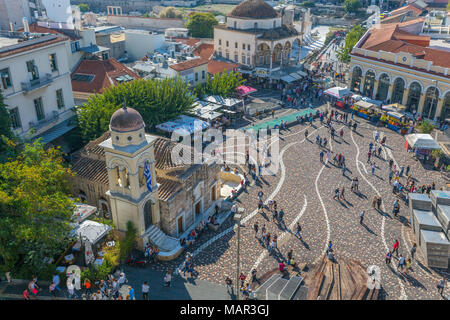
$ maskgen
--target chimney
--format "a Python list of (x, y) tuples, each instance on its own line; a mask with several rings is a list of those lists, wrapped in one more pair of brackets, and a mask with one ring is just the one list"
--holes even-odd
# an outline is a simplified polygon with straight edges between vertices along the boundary
[(30, 31), (27, 17), (23, 17), (24, 32), (29, 33)]

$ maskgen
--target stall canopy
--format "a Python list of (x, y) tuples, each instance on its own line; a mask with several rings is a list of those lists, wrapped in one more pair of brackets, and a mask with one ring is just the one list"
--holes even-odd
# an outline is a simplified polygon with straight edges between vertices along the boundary
[(441, 149), (440, 145), (433, 139), (431, 135), (427, 134), (410, 134), (405, 137), (410, 147), (420, 149), (434, 150), (435, 149)]
[(288, 75), (281, 77), (281, 80), (288, 83), (294, 82), (296, 79), (290, 76), (291, 75)]
[(298, 73), (292, 73), (288, 75), (290, 76), (296, 80), (297, 80), (301, 79), (302, 75), (301, 77)]
[(349, 89), (348, 88), (338, 87), (332, 87), (334, 88), (330, 88), (324, 91), (324, 93), (339, 99), (344, 97), (347, 96), (351, 95), (351, 93)]
[(303, 77), (306, 77), (307, 75), (305, 72), (301, 71), (297, 71), (298, 74)]
[(225, 99), (224, 100), (224, 104), (226, 107), (230, 107), (240, 104), (242, 104), (243, 100), (234, 98), (227, 98)]
[(394, 112), (396, 112), (402, 113), (406, 110), (406, 106), (400, 105), (402, 104), (394, 103), (396, 104), (391, 104), (383, 106), (382, 105), (382, 110)]
[(401, 113), (397, 112), (387, 112), (387, 115), (397, 119), (400, 120), (405, 117), (405, 115)]
[(224, 104), (224, 98), (222, 96), (218, 95), (211, 95), (213, 96), (209, 96), (205, 99), (207, 102), (214, 103), (222, 105)]
[(361, 100), (357, 102), (356, 101), (355, 106), (356, 106), (362, 109), (369, 109), (377, 107), (374, 104)]
[(102, 238), (112, 230), (111, 226), (90, 220), (86, 220), (80, 224), (75, 227), (72, 231), (72, 236), (77, 236), (84, 240), (88, 240), (93, 246)]
[(194, 133), (194, 128), (198, 130), (198, 129), (202, 130), (210, 127), (209, 123), (189, 116), (181, 115), (177, 119), (160, 124), (155, 126), (158, 129), (167, 132), (172, 133), (170, 132), (185, 130), (190, 133)]
[(206, 112), (200, 115), (199, 118), (210, 121), (220, 117), (222, 114), (217, 112), (211, 111), (210, 112)]
[(236, 88), (237, 93), (241, 95), (242, 96), (244, 96), (257, 91), (256, 89), (248, 86), (240, 86)]

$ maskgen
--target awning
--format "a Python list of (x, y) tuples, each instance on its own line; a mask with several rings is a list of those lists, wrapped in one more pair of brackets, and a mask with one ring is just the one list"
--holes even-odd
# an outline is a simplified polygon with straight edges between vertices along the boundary
[(74, 217), (77, 223), (80, 223), (86, 219), (97, 211), (97, 209), (96, 207), (81, 203), (75, 203), (76, 207), (74, 211)]
[(248, 86), (240, 86), (236, 88), (237, 93), (243, 96), (257, 91), (256, 89)]
[(297, 72), (300, 76), (304, 77), (308, 76), (306, 75), (308, 74), (302, 71), (297, 71)]
[(334, 88), (330, 88), (324, 91), (325, 94), (332, 96), (336, 98), (341, 98), (345, 96), (349, 96), (351, 93), (349, 89), (348, 88), (338, 87), (332, 87)]
[(204, 120), (208, 120), (210, 121), (215, 119), (221, 116), (222, 114), (217, 112), (211, 111), (212, 112), (203, 113), (198, 117)]
[(39, 138), (42, 138), (42, 142), (45, 144), (49, 143), (55, 140), (76, 127), (76, 124), (75, 117), (72, 117), (54, 126), (48, 130), (32, 139), (35, 140)]
[(302, 78), (303, 77), (296, 73), (292, 73), (288, 75), (290, 76), (296, 80), (298, 80)]
[(280, 79), (285, 82), (290, 83), (296, 80), (296, 79), (292, 77), (290, 75), (284, 76)]

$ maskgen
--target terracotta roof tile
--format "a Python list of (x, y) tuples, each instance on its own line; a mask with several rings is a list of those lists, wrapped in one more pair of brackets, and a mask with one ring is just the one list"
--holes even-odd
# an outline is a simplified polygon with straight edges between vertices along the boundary
[(106, 168), (106, 164), (104, 160), (98, 160), (87, 157), (81, 157), (72, 165), (72, 170), (76, 175), (94, 182), (97, 182), (103, 184), (108, 184), (108, 173)]
[(391, 12), (391, 16), (394, 15), (409, 11), (413, 11), (414, 16), (415, 15), (419, 15), (424, 11), (413, 4), (409, 4), (409, 5), (402, 7), (399, 8), (392, 11)]
[(209, 63), (207, 62), (209, 61), (201, 58), (198, 59), (194, 59), (186, 61), (176, 64), (170, 65), (169, 67), (178, 72), (183, 71)]
[[(72, 74), (72, 87), (74, 92), (101, 93), (107, 88), (112, 85), (115, 85), (119, 82), (114, 78), (124, 75), (128, 75), (135, 79), (141, 78), (135, 73), (113, 58), (106, 60), (83, 60)], [(94, 77), (91, 82), (73, 80), (73, 76), (76, 74), (93, 75)]]
[(195, 38), (172, 38), (173, 41), (186, 44), (190, 46), (193, 46), (197, 44), (197, 43), (201, 41), (201, 39)]
[(213, 75), (221, 72), (226, 71), (232, 70), (237, 68), (241, 65), (239, 64), (237, 64), (225, 62), (214, 60), (210, 60), (208, 66), (208, 73)]
[(195, 56), (199, 56), (203, 59), (209, 60), (213, 54), (214, 52), (214, 46), (213, 44), (201, 43), (193, 52), (193, 53)]

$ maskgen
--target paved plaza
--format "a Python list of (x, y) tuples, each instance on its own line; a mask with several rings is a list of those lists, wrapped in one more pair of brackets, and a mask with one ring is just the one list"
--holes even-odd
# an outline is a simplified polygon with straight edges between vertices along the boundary
[[(331, 138), (329, 130), (316, 120), (313, 126), (297, 124), (280, 133), (280, 166), (275, 176), (263, 176), (260, 182), (250, 187), (237, 198), (236, 203), (245, 209), (241, 231), (241, 271), (248, 275), (254, 267), (260, 276), (274, 269), (292, 248), (297, 262), (305, 262), (311, 268), (323, 257), (328, 241), (332, 241), (337, 259), (344, 257), (357, 259), (365, 266), (378, 265), (381, 269), (381, 282), (385, 299), (441, 299), (435, 286), (442, 275), (448, 273), (428, 268), (424, 264), (422, 253), (418, 250), (410, 272), (406, 275), (396, 271), (397, 259), (393, 259), (390, 267), (385, 264), (386, 251), (391, 250), (396, 239), (401, 243), (399, 252), (408, 258), (412, 243), (416, 241), (409, 222), (408, 206), (401, 201), (399, 217), (395, 218), (392, 213), (393, 204), (396, 198), (388, 181), (390, 158), (398, 167), (410, 165), (413, 177), (417, 179), (416, 185), (436, 183), (438, 188), (444, 184), (440, 172), (424, 169), (421, 163), (413, 159), (404, 149), (404, 137), (386, 128), (377, 128), (365, 120), (355, 117), (358, 124), (356, 132), (352, 132), (344, 123), (333, 121), (332, 125), (338, 131), (344, 129), (343, 140), (339, 137)], [(187, 250), (194, 254), (194, 264), (197, 278), (223, 285), (226, 275), (235, 278), (237, 238), (233, 222), (230, 217), (216, 232), (209, 231)], [(319, 147), (314, 141), (318, 134), (329, 141), (327, 146), (332, 153), (332, 160), (336, 152), (345, 155), (347, 171), (345, 175), (331, 161), (327, 165), (319, 161)], [(270, 234), (278, 236), (278, 250), (271, 256), (255, 237), (253, 227), (257, 221), (261, 229), (264, 223)], [(376, 169), (373, 175), (367, 160), (368, 145), (373, 139), (375, 130), (379, 131), (381, 136), (386, 136), (386, 145), (379, 158), (375, 157)], [(272, 216), (267, 208), (262, 214), (257, 211), (257, 192), (264, 191), (263, 201), (274, 200), (278, 202), (278, 210), (283, 209), (285, 214), (282, 224), (272, 221)], [(183, 262), (184, 254), (176, 260), (157, 264), (150, 267), (158, 270), (175, 269)], [(374, 194), (382, 197), (382, 213), (370, 207)], [(346, 188), (345, 200), (338, 201), (333, 198), (337, 186)], [(351, 178), (356, 176), (359, 180), (359, 195), (350, 191)], [(297, 222), (301, 223), (303, 242), (295, 236), (295, 227)], [(365, 210), (364, 226), (359, 224), (360, 210)], [(307, 140), (304, 133), (307, 128), (309, 133)]]

